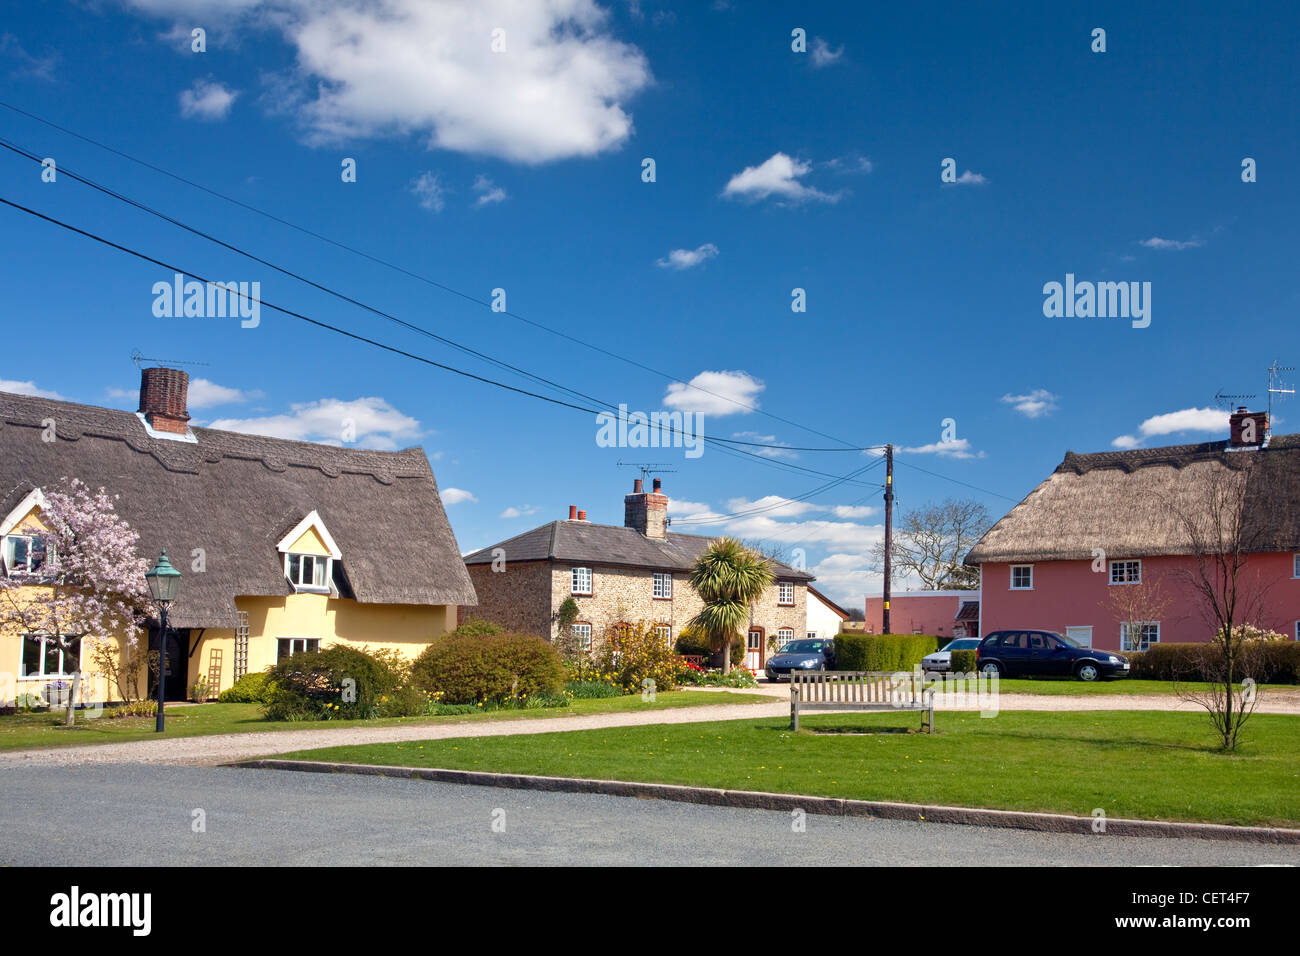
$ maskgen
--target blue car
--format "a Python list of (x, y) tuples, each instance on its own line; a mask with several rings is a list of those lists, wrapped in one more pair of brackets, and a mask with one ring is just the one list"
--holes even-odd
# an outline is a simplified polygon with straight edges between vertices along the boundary
[(810, 639), (790, 641), (775, 656), (768, 660), (765, 669), (766, 676), (770, 681), (788, 680), (792, 670), (810, 671), (834, 670), (835, 664), (834, 640)]

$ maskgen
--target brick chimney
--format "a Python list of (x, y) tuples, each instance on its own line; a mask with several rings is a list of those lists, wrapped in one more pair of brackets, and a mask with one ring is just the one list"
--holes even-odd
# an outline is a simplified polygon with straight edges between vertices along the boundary
[(154, 430), (185, 435), (190, 417), (187, 412), (188, 373), (180, 370), (159, 367), (142, 370), (139, 411)]
[(1240, 406), (1230, 417), (1230, 447), (1241, 448), (1260, 447), (1267, 436), (1268, 422), (1267, 412), (1249, 412), (1245, 406)]
[(661, 492), (661, 481), (655, 478), (653, 492), (645, 493), (642, 479), (635, 479), (633, 493), (625, 497), (625, 527), (633, 528), (648, 538), (662, 540), (666, 538), (668, 497)]
[(568, 520), (572, 521), (577, 520), (577, 516), (578, 510), (576, 505), (569, 505), (569, 513)]

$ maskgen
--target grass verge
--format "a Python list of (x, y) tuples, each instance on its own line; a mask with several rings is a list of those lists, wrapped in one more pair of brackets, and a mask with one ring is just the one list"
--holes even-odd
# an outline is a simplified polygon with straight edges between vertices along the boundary
[(0, 717), (0, 750), (7, 750), (121, 742), (150, 739), (274, 731), (316, 730), (343, 727), (425, 724), (436, 725), (495, 720), (548, 718), (732, 704), (771, 703), (771, 697), (749, 693), (686, 690), (659, 693), (653, 702), (643, 702), (639, 694), (614, 698), (574, 700), (568, 708), (493, 711), (486, 713), (423, 718), (393, 718), (364, 721), (325, 721), (273, 722), (263, 719), (261, 704), (210, 704), (167, 707), (164, 731), (160, 736), (154, 731), (155, 717), (109, 718), (106, 711), (102, 717), (87, 719), (79, 712), (75, 728), (62, 728), (63, 714), (41, 713), (18, 714)]
[(1150, 711), (1003, 713), (991, 720), (967, 713), (940, 713), (936, 735), (914, 734), (915, 714), (812, 715), (800, 720), (806, 729), (792, 734), (784, 718), (630, 727), (556, 733), (330, 748), (280, 755), (284, 758), (637, 781), (862, 799), (1062, 813), (1088, 817), (1098, 807), (1111, 817), (1293, 827), (1300, 825), (1300, 716), (1255, 715), (1247, 725), (1237, 754), (1216, 751), (1206, 715)]

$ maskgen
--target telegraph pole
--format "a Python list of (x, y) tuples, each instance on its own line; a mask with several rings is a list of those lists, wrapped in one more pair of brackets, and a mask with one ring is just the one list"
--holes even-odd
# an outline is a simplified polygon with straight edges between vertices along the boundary
[(892, 552), (893, 448), (892, 444), (886, 444), (886, 479), (884, 499), (885, 503), (885, 519), (882, 625), (882, 634), (891, 633), (890, 614), (892, 559)]

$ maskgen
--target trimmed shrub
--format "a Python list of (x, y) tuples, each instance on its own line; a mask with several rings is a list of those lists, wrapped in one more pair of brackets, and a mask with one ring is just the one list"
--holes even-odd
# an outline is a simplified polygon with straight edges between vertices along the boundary
[(246, 674), (234, 682), (232, 686), (219, 694), (218, 701), (222, 703), (268, 703), (273, 688), (270, 683), (269, 675), (266, 671)]
[(416, 659), (411, 668), (411, 682), (417, 688), (430, 694), (440, 694), (440, 700), (447, 704), (474, 704), (484, 701), (557, 694), (563, 686), (565, 673), (559, 654), (549, 642), (537, 636), (509, 633), (471, 633), (465, 631), (465, 626), (438, 638)]
[(835, 637), (836, 670), (887, 672), (911, 671), (914, 666), (919, 665), (923, 657), (938, 650), (948, 640), (930, 635), (896, 634), (879, 635), (863, 634), (840, 634)]
[[(1131, 662), (1130, 678), (1172, 681), (1203, 681), (1208, 679), (1205, 664), (1209, 655), (1221, 653), (1213, 643), (1158, 643), (1150, 645), (1146, 652), (1122, 652)], [(1249, 640), (1243, 643), (1240, 677), (1250, 676), (1260, 683), (1300, 683), (1300, 643), (1284, 640)]]
[(950, 673), (956, 674), (960, 673), (964, 674), (976, 671), (977, 652), (974, 648), (968, 650), (955, 650), (950, 652)]
[(403, 716), (426, 712), (423, 701), (417, 706), (413, 698), (399, 693), (407, 680), (407, 666), (400, 654), (394, 651), (371, 652), (343, 645), (336, 645), (315, 653), (305, 652), (285, 658), (269, 671), (269, 678), (276, 686), (266, 706), (266, 718), (275, 720), (330, 719), (364, 719), (382, 716)]
[(464, 636), (486, 636), (504, 633), (504, 628), (483, 619), (475, 618), (470, 618), (449, 633), (449, 635)]

